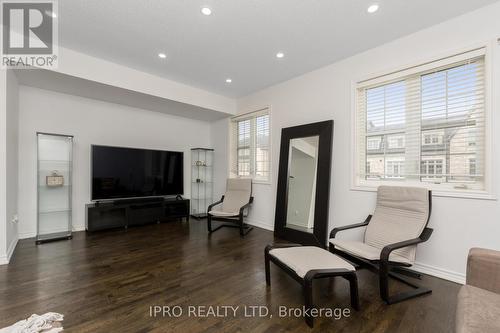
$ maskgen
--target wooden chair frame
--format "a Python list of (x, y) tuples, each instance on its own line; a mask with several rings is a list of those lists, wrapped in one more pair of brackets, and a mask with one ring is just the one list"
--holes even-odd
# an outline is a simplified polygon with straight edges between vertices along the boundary
[[(248, 203), (243, 206), (239, 208), (239, 214), (233, 217), (224, 217), (212, 216), (209, 212), (216, 206), (223, 203), (224, 199), (224, 194), (220, 200), (208, 206), (207, 213), (207, 227), (210, 234), (224, 227), (235, 228), (240, 228), (240, 236), (244, 237), (244, 236), (254, 228), (244, 223), (244, 213), (245, 209), (249, 208), (253, 202), (254, 198), (251, 196)], [(213, 229), (212, 226), (212, 221), (218, 221), (232, 223), (230, 224), (222, 224), (217, 227)]]

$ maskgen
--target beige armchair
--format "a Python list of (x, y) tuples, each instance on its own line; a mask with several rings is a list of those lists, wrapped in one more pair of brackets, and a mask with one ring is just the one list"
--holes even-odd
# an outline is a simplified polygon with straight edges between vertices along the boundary
[[(402, 274), (412, 277), (421, 278), (420, 274), (405, 268), (413, 265), (415, 261), (417, 245), (426, 242), (431, 236), (433, 229), (427, 227), (431, 213), (432, 201), (432, 192), (424, 188), (414, 187), (379, 186), (377, 193), (377, 203), (373, 215), (369, 215), (365, 222), (334, 228), (330, 234), (330, 251), (357, 264), (359, 268), (368, 268), (379, 272), (380, 296), (388, 305), (431, 293), (431, 290), (406, 279)], [(360, 227), (365, 227), (364, 239), (359, 241), (344, 240), (336, 237), (338, 232)], [(389, 278), (393, 278), (413, 288), (414, 289), (392, 295), (389, 294)]]
[[(244, 222), (245, 213), (253, 202), (252, 191), (252, 179), (245, 179), (233, 178), (231, 179), (227, 179), (226, 192), (219, 201), (210, 205), (207, 210), (207, 225), (209, 233), (211, 233), (223, 227), (229, 227), (240, 228), (240, 236), (245, 236), (252, 228)], [(212, 228), (212, 222), (213, 220), (232, 223), (230, 224), (223, 224), (215, 228)]]
[(467, 263), (466, 284), (461, 288), (458, 296), (458, 300), (456, 316), (456, 333), (487, 333), (500, 332), (500, 251), (477, 248), (472, 248), (469, 253)]

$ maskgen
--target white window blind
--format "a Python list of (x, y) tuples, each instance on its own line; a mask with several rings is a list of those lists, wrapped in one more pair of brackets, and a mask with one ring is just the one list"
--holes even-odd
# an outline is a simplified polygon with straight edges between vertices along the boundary
[(231, 140), (230, 177), (246, 177), (251, 178), (257, 181), (268, 182), (270, 179), (270, 124), (269, 109), (265, 109), (240, 116), (232, 118), (231, 123)]
[(357, 90), (356, 125), (356, 181), (358, 185), (376, 186), (385, 181), (400, 183), (425, 183), (436, 189), (459, 191), (485, 191), (485, 180), (484, 176), (485, 162), (485, 49), (480, 49), (399, 72), (358, 83)]

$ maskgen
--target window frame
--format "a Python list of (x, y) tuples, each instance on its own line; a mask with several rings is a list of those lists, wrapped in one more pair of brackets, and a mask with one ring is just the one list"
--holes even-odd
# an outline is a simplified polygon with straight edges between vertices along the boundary
[[(272, 183), (273, 174), (272, 161), (273, 161), (272, 154), (272, 112), (270, 106), (264, 106), (264, 107), (248, 112), (244, 112), (229, 118), (229, 126), (228, 133), (229, 131), (228, 158), (228, 178), (248, 178), (252, 179), (252, 183), (255, 184), (271, 185)], [(232, 170), (234, 166), (238, 167), (238, 153), (239, 149), (237, 139), (235, 136), (233, 127), (235, 123), (249, 119), (253, 119), (263, 115), (267, 114), (269, 118), (269, 142), (268, 146), (269, 154), (268, 158), (269, 160), (268, 166), (269, 170), (269, 174), (267, 179), (260, 178), (256, 178), (255, 174), (251, 174), (250, 176), (240, 176)], [(252, 145), (257, 143), (250, 143), (250, 152), (252, 149)], [(251, 126), (251, 131), (257, 129), (253, 126)], [(251, 134), (251, 135), (251, 140), (256, 136)], [(255, 159), (254, 164), (258, 163)], [(252, 161), (252, 156), (249, 160)]]
[[(492, 177), (491, 173), (493, 168), (492, 163), (492, 111), (495, 101), (492, 94), (493, 68), (492, 63), (494, 59), (492, 51), (497, 45), (497, 41), (489, 40), (490, 41), (477, 43), (473, 46), (466, 47), (452, 51), (444, 52), (433, 57), (420, 58), (411, 63), (363, 76), (359, 79), (351, 81), (351, 183), (350, 190), (375, 192), (380, 185), (402, 185), (424, 187), (433, 191), (433, 195), (441, 197), (464, 198), (487, 200), (497, 200), (497, 195), (493, 190)], [(484, 56), (484, 115), (485, 119), (484, 132), (484, 190), (466, 190), (417, 181), (405, 180), (382, 180), (364, 179), (358, 176), (360, 164), (359, 140), (360, 136), (358, 132), (358, 101), (360, 84), (367, 86), (395, 82), (411, 74), (421, 73), (431, 69), (454, 64), (460, 61), (473, 58), (478, 56)]]

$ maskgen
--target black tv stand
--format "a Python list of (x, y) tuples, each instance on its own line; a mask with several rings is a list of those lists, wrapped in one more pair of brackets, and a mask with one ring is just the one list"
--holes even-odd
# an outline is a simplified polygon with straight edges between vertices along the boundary
[(146, 203), (157, 202), (161, 202), (165, 200), (165, 198), (163, 197), (148, 197), (146, 198), (136, 198), (120, 199), (112, 201), (115, 205), (120, 204), (132, 204), (143, 203), (148, 202)]
[(173, 220), (189, 219), (190, 203), (188, 199), (168, 198), (158, 197), (160, 198), (129, 199), (119, 200), (112, 202), (97, 202), (86, 205), (86, 230), (91, 232), (94, 231), (118, 228), (127, 228), (130, 226), (136, 226)]

